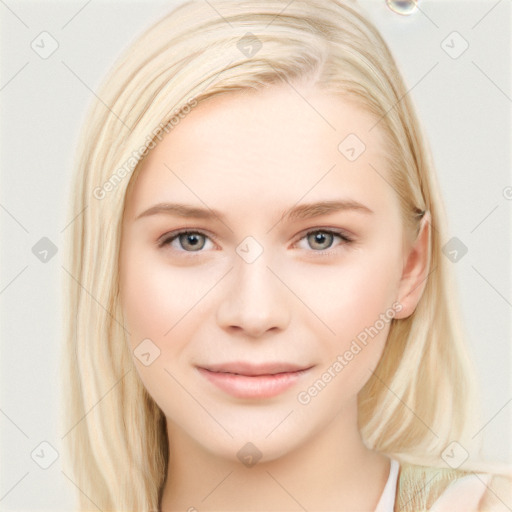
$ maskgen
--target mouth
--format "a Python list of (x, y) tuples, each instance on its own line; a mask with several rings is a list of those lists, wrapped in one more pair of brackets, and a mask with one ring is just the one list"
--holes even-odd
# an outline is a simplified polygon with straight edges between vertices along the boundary
[(280, 394), (297, 384), (313, 366), (303, 366), (286, 363), (267, 363), (258, 365), (242, 362), (234, 362), (215, 365), (210, 365), (206, 367), (197, 367), (199, 373), (218, 388), (224, 392), (238, 398), (269, 398)]

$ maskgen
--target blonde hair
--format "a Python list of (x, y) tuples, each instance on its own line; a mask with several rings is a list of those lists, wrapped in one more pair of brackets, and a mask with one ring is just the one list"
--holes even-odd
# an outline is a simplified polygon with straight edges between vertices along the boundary
[(124, 201), (129, 183), (133, 183), (144, 155), (191, 107), (213, 96), (238, 90), (258, 90), (277, 84), (297, 84), (307, 79), (326, 92), (342, 94), (374, 114), (377, 125), (389, 142), (388, 173), (402, 205), (404, 224), (414, 235), (426, 211), (431, 215), (430, 271), (422, 298), (410, 318), (393, 320), (381, 362), (359, 395), (359, 419), (362, 436), (367, 446), (405, 462), (433, 465), (442, 464), (441, 453), (452, 440), (470, 450), (469, 417), (474, 401), (470, 364), (465, 351), (447, 260), (442, 253), (446, 222), (444, 210), (429, 151), (406, 87), (384, 40), (351, 1), (321, 0), (287, 2), (283, 0), (215, 1), (192, 0), (179, 6), (144, 33), (117, 64), (99, 91), (82, 133), (72, 189), (72, 224), (65, 268), (69, 274), (66, 280), (67, 314), (64, 388), (66, 408), (66, 440), (82, 509), (91, 508), (91, 501), (103, 510), (157, 510), (168, 461), (165, 417), (139, 379), (128, 344), (119, 299), (118, 261)]

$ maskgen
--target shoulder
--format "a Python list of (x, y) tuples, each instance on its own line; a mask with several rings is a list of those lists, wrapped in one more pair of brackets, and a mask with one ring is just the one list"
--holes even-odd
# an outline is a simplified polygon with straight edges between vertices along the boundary
[(489, 474), (489, 480), (486, 487), (486, 490), (479, 504), (478, 510), (484, 512), (510, 512), (512, 509), (512, 476), (509, 474)]
[(466, 470), (447, 468), (433, 467), (402, 463), (398, 480), (395, 510), (403, 512), (416, 512), (429, 510), (435, 512), (510, 512), (512, 508), (512, 478), (510, 474), (503, 474), (473, 470)]

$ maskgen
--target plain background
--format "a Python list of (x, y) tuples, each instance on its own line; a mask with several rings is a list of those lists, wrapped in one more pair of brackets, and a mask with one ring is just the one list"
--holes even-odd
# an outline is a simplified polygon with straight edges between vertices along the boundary
[[(149, 25), (179, 2), (169, 1), (0, 1), (2, 61), (0, 82), (1, 156), (2, 187), (0, 192), (1, 260), (0, 290), (1, 312), (1, 386), (0, 405), (1, 455), (0, 510), (73, 510), (74, 484), (61, 472), (61, 456), (45, 471), (31, 457), (50, 460), (51, 449), (39, 443), (46, 441), (61, 454), (63, 430), (59, 420), (59, 364), (61, 312), (60, 281), (65, 278), (59, 249), (71, 218), (67, 218), (67, 196), (75, 146), (84, 114), (104, 75), (122, 50)], [(511, 0), (476, 1), (422, 0), (417, 12), (404, 18), (388, 10), (384, 0), (363, 0), (373, 20), (381, 30), (396, 57), (431, 142), (449, 219), (449, 233), (467, 247), (467, 253), (452, 265), (459, 287), (468, 342), (478, 369), (483, 411), (481, 429), (474, 434), (483, 438), (484, 454), (491, 461), (512, 462), (512, 446), (510, 439), (512, 410), (511, 369), (511, 212), (512, 208), (510, 52)], [(42, 31), (50, 33), (60, 46), (54, 54), (43, 60), (30, 46)], [(31, 250), (42, 237), (48, 237), (58, 249), (56, 255), (43, 264)], [(465, 52), (454, 58), (467, 45)]]

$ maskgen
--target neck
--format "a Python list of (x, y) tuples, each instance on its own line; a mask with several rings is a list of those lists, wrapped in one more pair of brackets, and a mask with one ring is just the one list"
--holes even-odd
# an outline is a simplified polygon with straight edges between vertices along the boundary
[(287, 454), (273, 460), (259, 462), (252, 466), (244, 466), (237, 458), (230, 459), (218, 456), (206, 449), (168, 420), (169, 452), (168, 471), (161, 504), (161, 512), (182, 511), (230, 511), (261, 510), (272, 511), (297, 510), (366, 511), (375, 509), (389, 474), (389, 460), (384, 456), (367, 448), (362, 441), (355, 421), (348, 421), (341, 413), (326, 429)]

